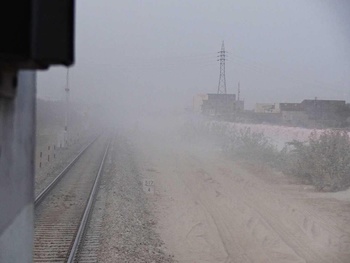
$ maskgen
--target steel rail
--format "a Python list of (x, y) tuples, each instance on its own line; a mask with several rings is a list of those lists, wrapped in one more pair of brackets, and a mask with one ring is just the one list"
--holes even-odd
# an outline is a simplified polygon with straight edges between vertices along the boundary
[(54, 187), (63, 177), (70, 169), (83, 154), (97, 139), (100, 136), (96, 136), (87, 146), (82, 149), (66, 167), (58, 174), (55, 178), (40, 194), (36, 196), (34, 203), (34, 206), (37, 207), (45, 198), (48, 194)]
[(70, 252), (68, 258), (66, 262), (70, 263), (74, 262), (77, 251), (78, 251), (81, 240), (87, 225), (88, 220), (97, 194), (97, 190), (102, 172), (111, 142), (111, 139), (108, 143), (98, 170), (93, 186), (90, 193), (88, 201), (86, 206), (78, 229), (72, 246), (71, 247)]

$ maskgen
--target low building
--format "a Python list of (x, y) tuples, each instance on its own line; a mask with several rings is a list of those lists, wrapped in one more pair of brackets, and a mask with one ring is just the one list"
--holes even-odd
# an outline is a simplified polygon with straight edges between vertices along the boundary
[(281, 112), (282, 122), (283, 124), (288, 125), (294, 126), (307, 127), (309, 122), (307, 114), (304, 112), (301, 103), (280, 103), (279, 106)]
[(310, 123), (314, 123), (315, 126), (326, 127), (342, 127), (346, 125), (347, 118), (350, 116), (350, 111), (346, 104), (345, 100), (321, 100), (316, 99), (312, 100), (304, 100), (300, 103), (303, 110), (307, 115)]
[(242, 100), (236, 100), (235, 103), (235, 111), (238, 112), (243, 112), (244, 110), (244, 101)]
[(201, 113), (202, 109), (203, 102), (204, 100), (208, 100), (208, 94), (198, 94), (193, 97), (193, 112), (197, 113)]
[(227, 118), (231, 118), (234, 114), (235, 113), (235, 109), (236, 95), (234, 94), (207, 94), (208, 98), (209, 99), (203, 100), (202, 109), (202, 113), (205, 115), (211, 116), (215, 116)]
[(346, 102), (342, 100), (304, 100), (300, 103), (257, 103), (255, 107), (256, 120), (261, 121), (270, 122), (278, 120), (278, 113), (280, 116), (280, 123), (286, 125), (306, 127), (343, 127), (348, 125), (350, 114), (350, 107), (346, 105)]
[(280, 103), (256, 103), (255, 108), (255, 112), (258, 113), (280, 113), (279, 104)]

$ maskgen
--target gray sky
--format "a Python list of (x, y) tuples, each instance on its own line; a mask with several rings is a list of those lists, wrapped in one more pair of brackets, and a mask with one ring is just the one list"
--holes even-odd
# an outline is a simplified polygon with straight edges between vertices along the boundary
[[(350, 99), (350, 1), (346, 0), (220, 0), (148, 0), (83, 0), (77, 1), (76, 26), (76, 64), (70, 71), (72, 99), (112, 106), (114, 110), (121, 112), (133, 110), (143, 111), (147, 109), (158, 110), (177, 107), (181, 109), (191, 105), (193, 95), (200, 93), (216, 93), (220, 68), (216, 58), (223, 39), (229, 55), (226, 67), (226, 80), (228, 93), (236, 93), (237, 83), (241, 82), (241, 94), (249, 108), (257, 102), (299, 102), (304, 98), (335, 99)], [(52, 68), (48, 71), (38, 73), (38, 96), (42, 98), (58, 99), (62, 98), (66, 72), (65, 68)]]

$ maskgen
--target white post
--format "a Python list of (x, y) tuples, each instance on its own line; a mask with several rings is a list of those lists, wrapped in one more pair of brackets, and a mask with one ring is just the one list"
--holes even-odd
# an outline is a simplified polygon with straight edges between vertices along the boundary
[(18, 74), (18, 80), (17, 91), (13, 98), (0, 97), (0, 201), (0, 262), (32, 262), (32, 258), (34, 215), (34, 165), (35, 133), (35, 115), (36, 93), (36, 73), (32, 71), (20, 71)]

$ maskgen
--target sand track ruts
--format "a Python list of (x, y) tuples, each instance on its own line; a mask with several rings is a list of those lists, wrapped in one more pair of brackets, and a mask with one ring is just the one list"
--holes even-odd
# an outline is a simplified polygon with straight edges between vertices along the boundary
[(163, 136), (161, 140), (153, 133), (141, 140), (135, 140), (135, 145), (138, 150), (143, 177), (155, 179), (156, 194), (150, 198), (154, 205), (159, 221), (159, 230), (166, 245), (179, 262), (316, 262), (350, 262), (350, 227), (347, 220), (350, 216), (349, 204), (327, 198), (315, 198), (305, 186), (293, 184), (282, 175), (267, 169), (253, 171), (225, 157), (211, 145), (187, 145), (180, 142), (174, 143), (173, 137)]

